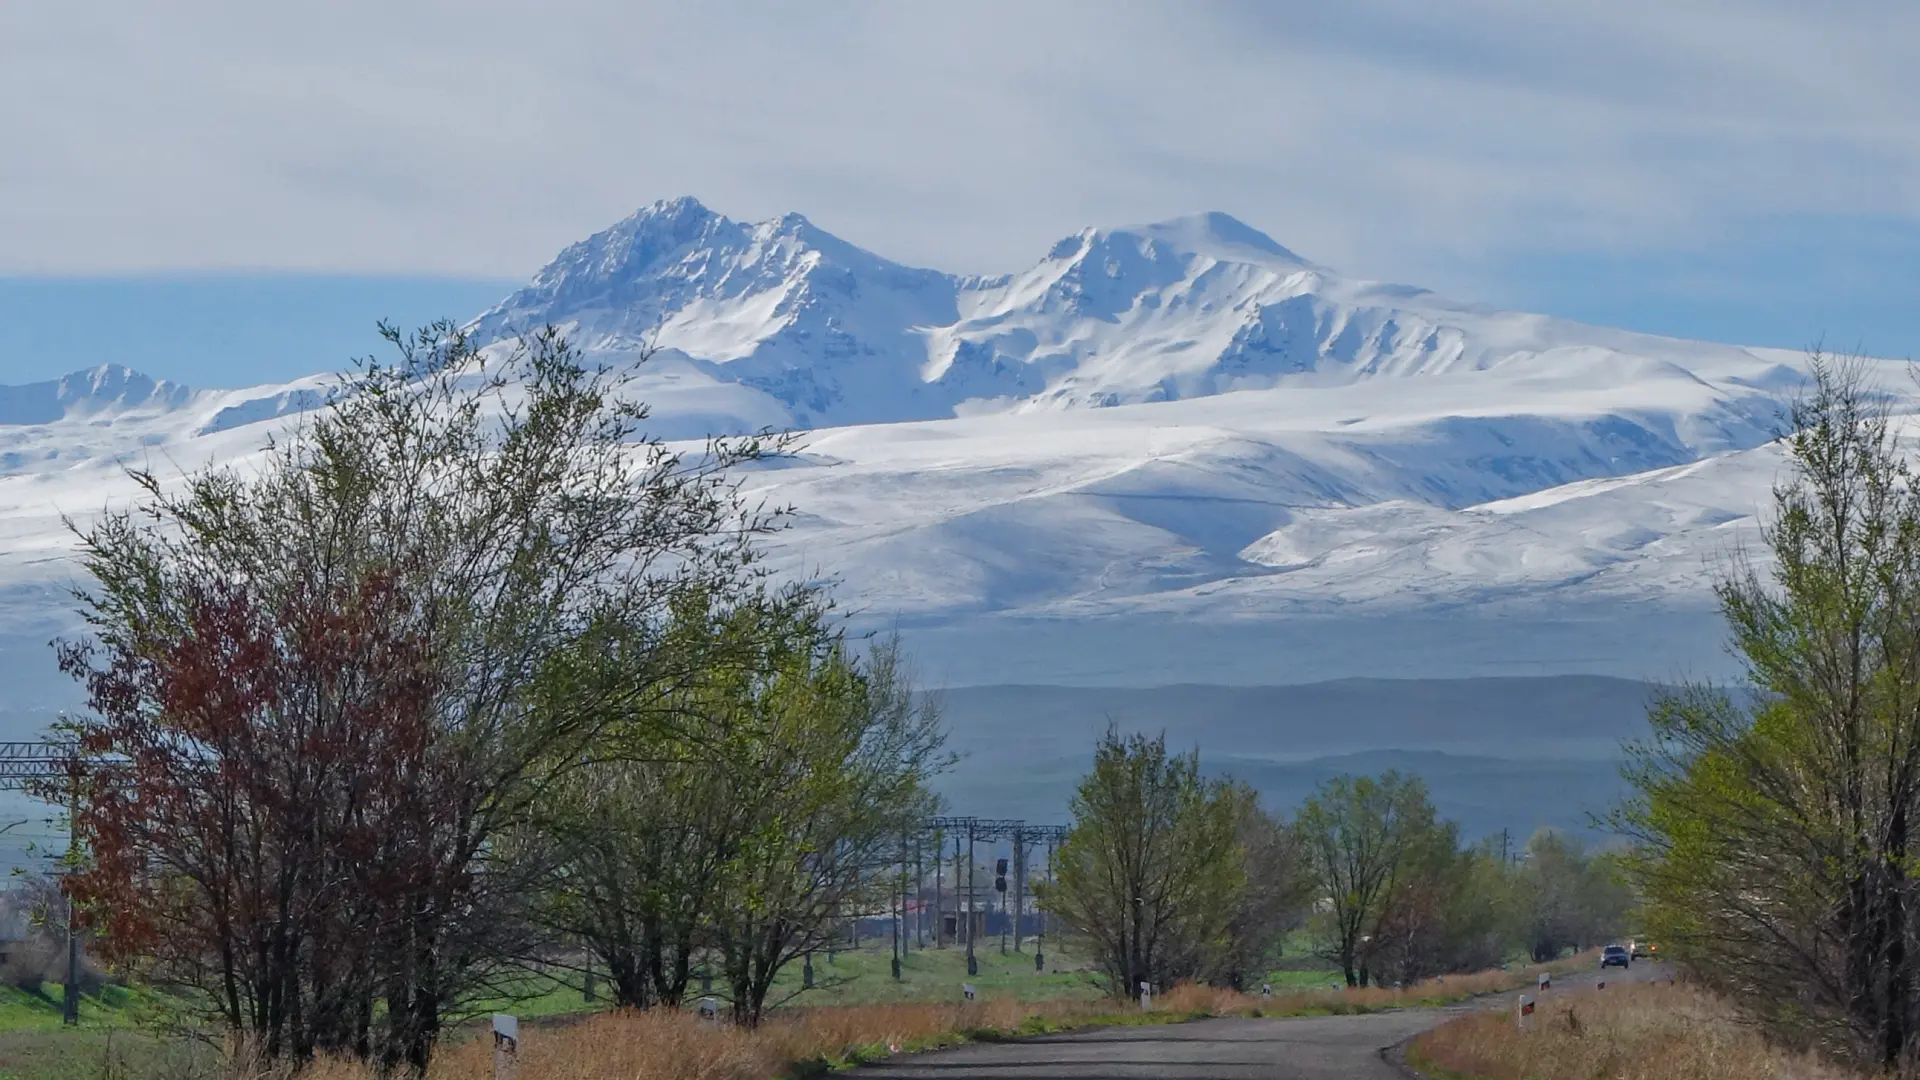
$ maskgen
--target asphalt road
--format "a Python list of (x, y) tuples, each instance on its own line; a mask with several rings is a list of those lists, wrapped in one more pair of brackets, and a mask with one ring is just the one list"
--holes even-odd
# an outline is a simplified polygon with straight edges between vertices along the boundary
[[(1356, 1016), (1281, 1019), (1215, 1019), (1168, 1025), (1102, 1029), (1000, 1043), (976, 1043), (951, 1050), (906, 1056), (853, 1071), (860, 1080), (1028, 1080), (1033, 1077), (1066, 1080), (1121, 1080), (1126, 1077), (1183, 1080), (1403, 1080), (1409, 1075), (1382, 1057), (1382, 1052), (1457, 1014), (1477, 1008), (1509, 1007), (1516, 993), (1442, 1009), (1413, 1009)], [(1625, 972), (1612, 968), (1607, 981), (1664, 979), (1666, 966), (1642, 962)], [(1555, 992), (1593, 986), (1595, 973), (1557, 978)]]

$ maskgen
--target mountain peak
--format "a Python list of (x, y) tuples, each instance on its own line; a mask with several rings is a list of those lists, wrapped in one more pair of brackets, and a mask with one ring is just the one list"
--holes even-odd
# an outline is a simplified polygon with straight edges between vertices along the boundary
[(57, 379), (22, 385), (0, 387), (0, 424), (41, 424), (57, 422), (68, 417), (139, 408), (171, 409), (186, 403), (194, 394), (185, 386), (153, 378), (121, 364), (107, 363), (69, 373)]
[(658, 200), (640, 209), (625, 219), (573, 246), (577, 248), (584, 246), (614, 247), (669, 248), (709, 239), (715, 228), (734, 224), (729, 219), (707, 207), (691, 195), (669, 200)]
[(942, 273), (903, 266), (836, 237), (795, 211), (750, 224), (717, 214), (690, 197), (652, 203), (617, 224), (566, 248), (527, 285), (470, 323), (468, 330), (483, 345), (545, 323), (566, 326), (579, 344), (612, 353), (648, 346), (679, 353), (697, 364), (726, 365), (726, 379), (760, 392), (787, 412), (779, 423), (811, 425), (831, 416), (838, 420), (898, 419), (918, 386), (918, 365), (881, 362), (926, 349), (923, 327), (956, 322), (956, 279)]
[(804, 215), (797, 212), (789, 212), (778, 217), (760, 223), (753, 227), (756, 234), (768, 237), (784, 238), (797, 243), (803, 247), (819, 250), (831, 250), (835, 255), (843, 257), (853, 247), (844, 241), (820, 228)]
[(636, 212), (632, 217), (641, 218), (657, 217), (674, 218), (686, 218), (693, 217), (704, 218), (720, 216), (692, 195), (684, 195), (676, 198), (657, 200)]
[(1114, 230), (1165, 242), (1175, 249), (1225, 259), (1267, 261), (1278, 260), (1304, 267), (1311, 265), (1308, 261), (1263, 233), (1229, 214), (1218, 211), (1207, 211)]
[(154, 379), (123, 364), (103, 363), (92, 367), (72, 372), (58, 380), (61, 385), (78, 396), (94, 397), (103, 395), (112, 396), (123, 392), (130, 387), (150, 391), (157, 385)]

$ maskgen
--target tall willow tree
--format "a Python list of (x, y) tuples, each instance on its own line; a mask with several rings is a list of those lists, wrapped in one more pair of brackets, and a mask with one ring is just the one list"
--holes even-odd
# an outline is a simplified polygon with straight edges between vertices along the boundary
[(1639, 794), (1620, 814), (1620, 825), (1645, 843), (1636, 867), (1654, 931), (1695, 975), (1729, 993), (1757, 1015), (1832, 1051), (1893, 1068), (1920, 1057), (1920, 890), (1916, 889), (1920, 812), (1920, 493), (1885, 409), (1862, 380), (1863, 365), (1814, 357), (1812, 388), (1792, 410), (1785, 469), (1764, 535), (1769, 561), (1742, 564), (1717, 585), (1720, 604), (1748, 680), (1739, 697), (1703, 686), (1668, 695), (1653, 710), (1654, 737), (1636, 750), (1627, 773)]

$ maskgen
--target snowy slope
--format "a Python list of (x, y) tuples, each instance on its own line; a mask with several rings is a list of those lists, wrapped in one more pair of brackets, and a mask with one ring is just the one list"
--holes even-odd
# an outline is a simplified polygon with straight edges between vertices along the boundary
[(1282, 406), (1341, 417), (1354, 390), (1300, 391), (1277, 403), (1270, 392), (1062, 414), (1039, 426), (1027, 415), (819, 431), (802, 457), (753, 490), (799, 506), (802, 520), (775, 548), (795, 571), (830, 575), (873, 626), (900, 625), (926, 643), (926, 666), (951, 682), (1293, 682), (1325, 677), (1592, 672), (1661, 679), (1726, 670), (1709, 605), (1711, 572), (1747, 543), (1782, 462), (1772, 444), (1704, 454), (1648, 434), (1681, 425), (1685, 403), (1636, 400), (1631, 386), (1532, 398), (1528, 415), (1380, 411), (1331, 432)]
[(145, 411), (164, 412), (177, 407), (190, 398), (191, 392), (185, 388), (151, 378), (120, 365), (103, 365), (55, 380), (22, 386), (0, 387), (0, 425), (23, 426), (53, 423), (66, 419), (111, 418)]
[(1599, 380), (1672, 377), (1708, 379), (1737, 397), (1798, 381), (1782, 358), (1729, 347), (1658, 339), (1451, 303), (1422, 290), (1340, 278), (1223, 213), (1202, 214), (1143, 226), (1087, 230), (1059, 242), (1035, 265), (1017, 274), (971, 279), (901, 266), (835, 239), (796, 214), (755, 225), (741, 225), (686, 198), (655, 204), (566, 250), (520, 290), (471, 325), (482, 340), (503, 339), (545, 322), (560, 326), (589, 349), (617, 356), (656, 346), (679, 385), (727, 386), (741, 427), (777, 419), (802, 428), (1180, 400), (1239, 390), (1327, 386), (1375, 380), (1494, 371), (1560, 377), (1581, 366)]
[[(862, 625), (902, 627), (931, 678), (954, 682), (1282, 682), (1350, 675), (1453, 675), (1587, 671), (1654, 679), (1724, 670), (1707, 589), (1714, 564), (1748, 541), (1781, 462), (1770, 440), (1803, 372), (1797, 354), (1652, 337), (1450, 301), (1423, 290), (1342, 277), (1221, 213), (1074, 234), (1020, 272), (982, 279), (906, 267), (838, 240), (798, 215), (740, 224), (686, 199), (657, 203), (570, 248), (470, 328), (503, 349), (524, 329), (552, 322), (602, 358), (623, 363), (654, 351), (635, 382), (663, 435), (677, 439), (771, 427), (810, 428), (800, 454), (755, 470), (747, 491), (799, 510), (771, 554), (791, 574), (832, 576)], [(325, 379), (235, 391), (193, 391), (115, 368), (0, 392), (0, 668), (49, 696), (44, 639), (69, 624), (60, 590), (72, 575), (61, 515), (85, 515), (126, 494), (123, 463), (182, 470), (251, 453), (290, 415), (324, 401)], [(1897, 394), (1913, 384), (1891, 364), (1878, 381)]]

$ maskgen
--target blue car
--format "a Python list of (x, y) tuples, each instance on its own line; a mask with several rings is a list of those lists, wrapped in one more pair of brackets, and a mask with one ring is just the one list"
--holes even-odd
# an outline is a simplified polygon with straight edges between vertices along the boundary
[(1631, 962), (1631, 954), (1624, 946), (1616, 945), (1608, 945), (1603, 949), (1600, 964), (1602, 968), (1613, 966), (1628, 968)]

